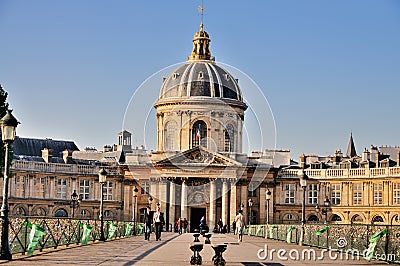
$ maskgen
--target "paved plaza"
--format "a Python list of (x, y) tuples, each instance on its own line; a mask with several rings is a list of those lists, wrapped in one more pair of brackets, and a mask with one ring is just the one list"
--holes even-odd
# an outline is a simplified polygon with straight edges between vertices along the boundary
[[(187, 234), (179, 235), (175, 233), (164, 233), (161, 241), (154, 241), (154, 233), (151, 241), (146, 241), (141, 237), (133, 237), (104, 242), (100, 242), (85, 246), (80, 246), (72, 245), (68, 248), (44, 252), (41, 254), (35, 251), (35, 255), (30, 257), (14, 255), (15, 260), (10, 262), (1, 262), (7, 265), (118, 265), (124, 266), (131, 265), (190, 265), (190, 258), (192, 254), (189, 248), (189, 244), (194, 240), (192, 234)], [(330, 259), (328, 252), (324, 253), (324, 259), (320, 260), (301, 260), (301, 256), (299, 260), (290, 259), (288, 254), (292, 249), (296, 249), (301, 253), (302, 248), (294, 244), (290, 244), (280, 241), (244, 236), (243, 242), (238, 243), (235, 236), (231, 234), (215, 234), (211, 236), (212, 244), (225, 243), (229, 245), (224, 255), (227, 265), (245, 265), (249, 266), (264, 265), (274, 266), (283, 265), (324, 265), (342, 263), (346, 265), (383, 265), (387, 263), (374, 261), (368, 262), (363, 258), (346, 260), (344, 255), (342, 261), (338, 253), (331, 253), (332, 258), (337, 256), (337, 259)], [(268, 255), (272, 249), (284, 249), (288, 252), (283, 256), (289, 258), (285, 261), (280, 259), (274, 251), (272, 260), (268, 257), (265, 259), (258, 258), (259, 250), (264, 248), (267, 244)], [(214, 253), (210, 245), (204, 245), (204, 249), (200, 253), (203, 259), (203, 265), (213, 265), (212, 260)], [(321, 249), (315, 249), (317, 257), (321, 255)], [(264, 256), (264, 252), (260, 252), (260, 257)], [(200, 240), (204, 243), (204, 239), (200, 236)]]

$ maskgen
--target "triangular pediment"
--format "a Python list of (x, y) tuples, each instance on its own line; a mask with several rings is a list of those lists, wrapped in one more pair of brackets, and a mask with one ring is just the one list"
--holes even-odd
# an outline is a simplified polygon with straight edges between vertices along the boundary
[(216, 152), (212, 152), (202, 147), (196, 147), (191, 149), (190, 149), (171, 156), (155, 163), (158, 166), (177, 166), (181, 165), (192, 166), (220, 166), (224, 167), (229, 166), (234, 166), (238, 167), (243, 165), (241, 163), (235, 160)]

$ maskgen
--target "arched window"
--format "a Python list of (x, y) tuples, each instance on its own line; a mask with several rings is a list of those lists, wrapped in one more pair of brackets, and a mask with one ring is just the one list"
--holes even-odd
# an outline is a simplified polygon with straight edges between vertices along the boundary
[(64, 209), (59, 209), (55, 212), (54, 217), (68, 217), (68, 214), (66, 210)]
[(90, 217), (90, 212), (86, 209), (82, 209), (81, 212), (81, 216), (82, 218), (86, 218)]
[(234, 129), (232, 125), (230, 124), (229, 123), (226, 127), (225, 132), (224, 149), (225, 152), (232, 152), (234, 149)]
[(311, 222), (318, 222), (318, 217), (315, 215), (311, 215), (308, 217), (308, 221)]
[(356, 214), (356, 215), (353, 216), (351, 220), (351, 223), (361, 223), (363, 222), (363, 218), (360, 216)]
[(46, 210), (44, 208), (40, 207), (38, 207), (35, 211), (34, 215), (37, 216), (46, 216)]
[(199, 146), (199, 145), (206, 148), (207, 146), (207, 126), (205, 122), (200, 120), (196, 122), (195, 122), (192, 128), (192, 148)]
[(331, 220), (333, 222), (338, 222), (342, 221), (341, 217), (339, 215), (335, 214), (333, 214)]
[(18, 206), (15, 210), (15, 215), (18, 216), (26, 216), (26, 212), (24, 208), (20, 206)]
[(171, 150), (175, 150), (175, 140), (177, 136), (176, 135), (176, 123), (174, 122), (168, 122), (165, 127), (164, 138), (164, 150), (170, 151)]
[(378, 215), (376, 216), (374, 216), (372, 220), (372, 224), (377, 223), (383, 223), (384, 221), (382, 217)]

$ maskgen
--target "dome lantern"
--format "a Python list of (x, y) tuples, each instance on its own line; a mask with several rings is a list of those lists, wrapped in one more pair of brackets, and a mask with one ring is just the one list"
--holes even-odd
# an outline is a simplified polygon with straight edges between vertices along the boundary
[(201, 22), (200, 26), (200, 30), (199, 31), (195, 33), (193, 40), (193, 50), (191, 54), (188, 58), (188, 60), (213, 60), (215, 59), (211, 56), (210, 47), (209, 49), (210, 41), (211, 41), (208, 34), (204, 29), (204, 26)]

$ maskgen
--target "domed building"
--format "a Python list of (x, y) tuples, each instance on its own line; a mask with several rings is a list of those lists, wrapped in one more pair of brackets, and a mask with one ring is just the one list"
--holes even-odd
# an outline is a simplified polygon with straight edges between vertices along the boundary
[(161, 152), (182, 151), (199, 146), (217, 152), (225, 152), (242, 153), (242, 131), (244, 119), (244, 113), (248, 106), (243, 101), (242, 95), (237, 81), (231, 74), (216, 63), (210, 52), (210, 37), (201, 24), (200, 30), (194, 36), (193, 42), (194, 48), (186, 63), (175, 70), (163, 81), (158, 100), (154, 106), (157, 111), (157, 125), (158, 129), (157, 146), (157, 151)]
[[(200, 24), (200, 30), (195, 33), (193, 40), (193, 50), (187, 61), (163, 78), (159, 96), (155, 104), (157, 124), (157, 148), (151, 154), (147, 166), (141, 167), (138, 159), (137, 155), (127, 155), (125, 178), (133, 180), (142, 188), (141, 192), (154, 198), (166, 215), (167, 224), (173, 225), (180, 217), (189, 220), (189, 231), (197, 230), (202, 216), (206, 218), (208, 225), (212, 229), (218, 220), (222, 219), (223, 224), (230, 226), (237, 212), (241, 207), (253, 223), (266, 221), (266, 205), (265, 200), (266, 180), (273, 180), (273, 174), (268, 174), (269, 167), (256, 172), (257, 163), (251, 163), (247, 155), (242, 153), (242, 139), (245, 114), (247, 106), (243, 99), (238, 80), (226, 70), (217, 64), (210, 50), (210, 36)], [(259, 180), (265, 180), (262, 184), (249, 191), (249, 183), (255, 174)], [(147, 204), (146, 197), (141, 197), (138, 208), (143, 213)], [(247, 211), (249, 198), (252, 199), (252, 211)], [(127, 209), (132, 202), (128, 199), (125, 203)]]

